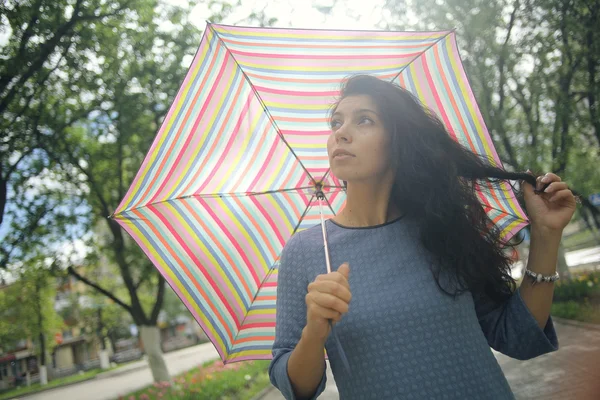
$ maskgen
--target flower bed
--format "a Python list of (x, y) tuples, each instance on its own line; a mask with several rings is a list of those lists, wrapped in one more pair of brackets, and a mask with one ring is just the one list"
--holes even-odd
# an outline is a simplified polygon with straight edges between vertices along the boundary
[(596, 272), (587, 272), (575, 276), (571, 279), (557, 282), (554, 293), (554, 299), (551, 312), (553, 316), (585, 322), (600, 324), (600, 273)]
[(120, 400), (226, 400), (250, 399), (270, 384), (267, 371), (269, 361), (252, 361), (233, 363), (225, 365), (219, 360), (210, 362), (187, 372), (174, 378), (172, 382), (157, 383), (153, 385), (125, 396), (120, 397)]

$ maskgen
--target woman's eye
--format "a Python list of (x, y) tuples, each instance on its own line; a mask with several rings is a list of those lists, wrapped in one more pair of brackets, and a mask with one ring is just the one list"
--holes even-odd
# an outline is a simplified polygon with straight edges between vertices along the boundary
[(373, 123), (373, 120), (367, 117), (364, 117), (360, 118), (359, 126), (360, 124), (369, 123)]
[(340, 121), (336, 120), (331, 121), (331, 125), (330, 123), (332, 129), (336, 129), (340, 127), (341, 125)]

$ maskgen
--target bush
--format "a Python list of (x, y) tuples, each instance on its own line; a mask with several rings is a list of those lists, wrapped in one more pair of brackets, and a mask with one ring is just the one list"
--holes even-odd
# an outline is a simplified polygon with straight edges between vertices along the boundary
[(574, 301), (569, 301), (567, 302), (562, 302), (554, 303), (552, 306), (551, 314), (556, 317), (580, 321), (590, 323), (600, 323), (600, 307), (591, 305), (589, 302), (585, 301), (583, 303)]
[(120, 400), (233, 400), (249, 399), (253, 397), (270, 384), (267, 371), (269, 361), (252, 361), (233, 363), (224, 365), (219, 359), (193, 369), (173, 379), (173, 382), (156, 383), (152, 386), (120, 398)]
[(559, 302), (570, 302), (568, 301), (582, 302), (593, 298), (600, 297), (600, 273), (594, 272), (589, 273), (584, 273), (569, 280), (559, 280), (556, 284), (554, 294), (554, 301)]

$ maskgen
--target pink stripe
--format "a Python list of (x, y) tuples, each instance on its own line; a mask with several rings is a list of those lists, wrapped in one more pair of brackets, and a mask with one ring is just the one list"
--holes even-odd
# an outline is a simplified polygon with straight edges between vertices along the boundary
[[(193, 239), (187, 234), (187, 230), (179, 221), (176, 215), (168, 207), (160, 207), (169, 218), (162, 218), (157, 207), (151, 206), (147, 208), (150, 210), (162, 220), (165, 226), (174, 237), (178, 235), (181, 239), (181, 243), (185, 243), (188, 247), (193, 254), (202, 254), (202, 253), (195, 243), (192, 242)], [(227, 288), (226, 282), (222, 277), (207, 260), (204, 264), (200, 259), (195, 259), (194, 262), (198, 265), (202, 265), (206, 270), (211, 272), (210, 278), (218, 282), (220, 288)], [(223, 293), (229, 298), (227, 299), (236, 309), (235, 319), (239, 316), (243, 316), (245, 312), (235, 298), (228, 290)], [(214, 309), (213, 312), (218, 313), (219, 309)], [(167, 226), (166, 224), (167, 219), (171, 223)], [(192, 211), (187, 206), (188, 212)]]
[[(227, 291), (223, 292), (220, 288), (226, 288), (225, 282), (221, 278), (218, 273), (215, 273), (213, 268), (213, 275), (209, 271), (188, 245), (179, 233), (186, 230), (180, 228), (179, 230), (173, 228), (175, 224), (176, 216), (169, 211), (165, 206), (164, 211), (171, 213), (170, 218), (166, 218), (166, 216), (159, 212), (158, 208), (153, 206), (148, 206), (147, 209), (155, 215), (163, 224), (185, 252), (198, 268), (204, 277), (218, 297), (233, 319), (236, 328), (239, 330), (241, 325), (240, 316), (244, 315), (238, 303), (238, 312), (237, 315), (231, 307), (232, 303), (237, 303), (233, 297), (233, 294)], [(215, 276), (221, 286), (217, 285), (215, 281)], [(225, 296), (232, 297), (226, 300)], [(215, 309), (214, 312), (217, 313), (219, 309)], [(226, 324), (223, 328), (228, 330)], [(232, 338), (235, 334), (231, 332)], [(198, 290), (199, 294), (202, 291)]]
[(301, 130), (281, 130), (281, 133), (285, 135), (285, 136), (289, 135), (293, 135), (314, 136), (320, 136), (325, 135), (329, 136), (331, 134), (331, 130), (307, 131), (309, 130), (303, 131), (305, 130), (299, 131)]
[(448, 117), (445, 109), (440, 98), (430, 72), (426, 57), (422, 57), (422, 67), (429, 86), (430, 91), (433, 96), (438, 109), (438, 113), (441, 114), (443, 121), (449, 132), (456, 142), (458, 140)]
[(257, 208), (265, 218), (265, 219), (277, 237), (282, 248), (285, 244), (285, 240), (282, 236), (278, 228), (275, 224), (273, 219), (273, 215), (277, 215), (279, 213), (275, 213), (272, 215), (266, 212), (261, 203), (257, 200), (256, 196), (251, 196), (250, 198)]
[[(230, 54), (227, 52), (224, 60), (219, 71), (219, 73), (215, 81), (212, 85), (211, 89), (198, 115), (190, 132), (195, 132), (206, 110), (210, 104), (213, 96), (216, 91), (218, 84), (222, 79), (230, 58)], [(159, 188), (149, 203), (153, 203), (159, 195), (161, 195), (165, 186), (174, 176), (174, 169), (178, 167), (186, 150), (189, 150), (189, 145), (194, 137), (194, 135), (188, 133), (185, 143), (181, 146), (176, 159), (171, 166), (169, 172), (163, 180)], [(186, 123), (182, 122), (182, 126)]]
[[(358, 37), (367, 39), (390, 38), (398, 38), (398, 41), (402, 41), (402, 38), (414, 36), (431, 36), (433, 41), (437, 37), (443, 36), (450, 31), (425, 31), (399, 32), (375, 30), (333, 30), (301, 29), (250, 27), (240, 27), (221, 24), (211, 24), (215, 30), (231, 34), (230, 29), (236, 32), (245, 32), (268, 37), (272, 36), (273, 32), (277, 33), (306, 36), (313, 34), (320, 37), (335, 36)], [(273, 37), (274, 41), (277, 38)]]
[[(493, 156), (498, 166), (502, 166), (502, 163), (494, 146), (493, 143), (483, 119), (471, 88), (463, 66), (462, 61), (458, 52), (456, 41), (456, 35), (454, 32), (449, 35), (449, 48), (457, 63), (457, 69), (454, 71), (460, 74), (460, 79), (465, 83), (466, 93), (462, 93), (467, 95), (472, 105), (479, 123), (482, 128), (482, 133), (485, 139), (484, 140), (488, 143)], [(521, 214), (525, 214), (521, 211), (521, 207), (517, 204), (516, 206), (519, 210)]]
[[(251, 266), (252, 264), (248, 258), (245, 251), (241, 247), (238, 240), (235, 238), (212, 209), (202, 197), (198, 197), (196, 198), (203, 208), (206, 210), (213, 220), (227, 237), (238, 252), (240, 256), (247, 266)], [(260, 280), (256, 274), (253, 268), (248, 268), (252, 275), (254, 280), (255, 285), (258, 287), (260, 284)], [(239, 324), (238, 327), (239, 330)]]
[(302, 97), (311, 96), (338, 96), (340, 92), (339, 90), (323, 91), (299, 91), (285, 90), (265, 87), (263, 86), (254, 86), (258, 91), (262, 93), (270, 93), (283, 95), (298, 96), (304, 96)]
[(272, 142), (269, 152), (266, 157), (262, 164), (263, 166), (259, 172), (256, 175), (254, 179), (248, 187), (249, 192), (257, 191), (257, 186), (260, 181), (265, 178), (265, 176), (267, 173), (267, 169), (276, 149), (281, 142), (281, 139), (279, 135), (277, 135)]
[[(231, 49), (229, 50), (236, 55), (245, 57), (262, 59), (266, 58), (271, 59), (275, 58), (284, 59), (300, 59), (304, 60), (308, 58), (312, 60), (365, 60), (365, 54), (329, 55), (313, 54), (308, 55), (304, 54), (291, 54), (287, 53), (283, 54), (279, 53), (263, 53), (249, 52)], [(421, 54), (422, 52), (405, 53), (401, 54), (397, 53), (389, 54), (367, 54), (366, 56), (370, 59), (397, 59), (401, 57), (406, 57), (413, 58)], [(357, 53), (353, 50), (350, 50), (354, 53)]]
[[(231, 134), (225, 148), (220, 155), (219, 159), (216, 162), (215, 167), (211, 171), (209, 175), (205, 178), (203, 183), (200, 187), (195, 193), (201, 193), (211, 181), (214, 176), (228, 154), (236, 138), (236, 134)], [(237, 122), (235, 126), (232, 130), (232, 132), (238, 132), (242, 123), (243, 123), (247, 113), (250, 108), (250, 103), (254, 96), (254, 92), (250, 92), (242, 109), (239, 116), (237, 118)]]
[[(225, 212), (219, 212), (222, 207), (218, 202), (216, 198), (210, 202), (214, 203), (211, 209), (215, 215), (215, 218), (218, 218), (217, 224), (221, 230), (227, 234), (228, 238), (231, 238), (233, 245), (239, 252), (247, 263), (241, 268), (251, 270), (256, 287), (259, 287), (264, 274), (258, 274), (254, 273), (263, 260), (258, 252), (254, 251), (252, 247), (247, 241), (243, 239), (242, 231), (236, 229), (236, 219), (229, 216), (229, 214)], [(229, 209), (229, 206), (223, 206), (228, 209)], [(216, 238), (213, 240), (221, 240)], [(231, 266), (232, 269), (236, 267)], [(239, 277), (241, 281), (243, 278)], [(237, 235), (233, 232), (237, 232)]]
[(121, 221), (117, 217), (117, 222), (121, 225), (138, 244), (161, 274), (173, 289), (189, 311), (190, 311), (203, 330), (215, 347), (221, 359), (225, 359), (226, 355), (221, 348), (215, 345), (218, 342), (216, 337), (212, 335), (212, 334), (206, 325), (205, 325), (193, 306), (186, 298), (180, 289), (180, 283), (171, 279), (169, 275), (160, 265), (160, 261), (154, 257), (153, 253), (144, 245), (141, 239), (129, 225)]

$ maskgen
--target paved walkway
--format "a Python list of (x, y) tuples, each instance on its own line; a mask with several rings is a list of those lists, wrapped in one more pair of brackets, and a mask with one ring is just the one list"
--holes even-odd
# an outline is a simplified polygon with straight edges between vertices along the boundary
[[(541, 356), (532, 360), (524, 361), (515, 360), (498, 353), (494, 352), (504, 372), (515, 395), (518, 400), (600, 400), (600, 353), (600, 329), (596, 330), (563, 324), (555, 323), (561, 349), (555, 352)], [(318, 398), (322, 400), (338, 400), (338, 394), (333, 377), (329, 375), (326, 391)], [(283, 400), (281, 394), (274, 388), (260, 400)]]
[[(153, 384), (153, 378), (145, 360), (126, 365), (122, 368), (99, 375), (94, 379), (64, 387), (60, 387), (28, 396), (19, 397), (18, 399), (37, 400), (113, 400), (121, 396)], [(207, 361), (218, 358), (218, 354), (211, 342), (164, 354), (167, 366), (172, 376), (185, 372)]]

